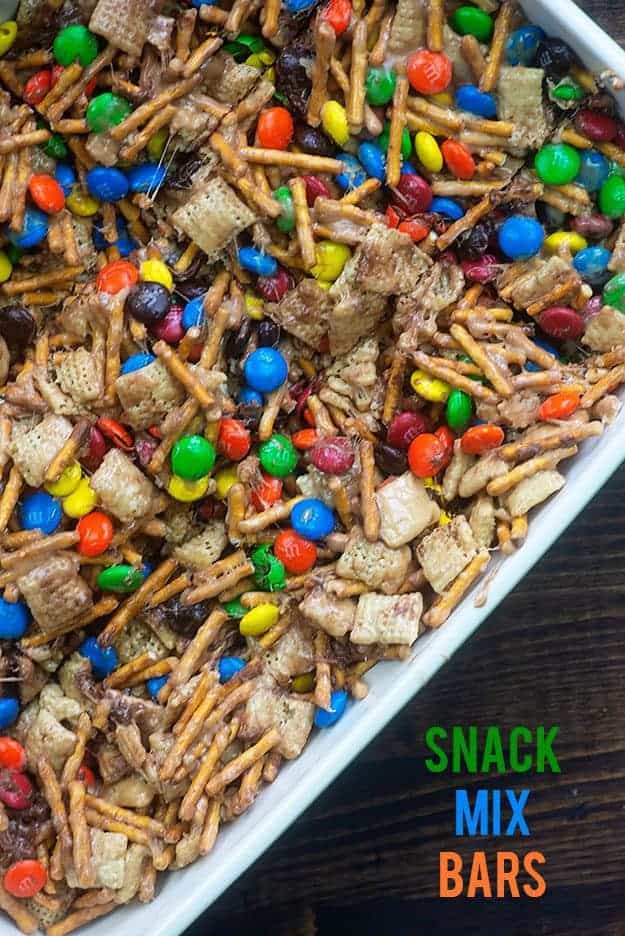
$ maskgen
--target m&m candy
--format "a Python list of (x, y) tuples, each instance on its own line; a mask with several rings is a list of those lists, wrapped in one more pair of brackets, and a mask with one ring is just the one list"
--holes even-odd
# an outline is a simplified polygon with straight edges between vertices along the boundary
[(24, 498), (20, 506), (20, 519), (23, 529), (30, 530), (40, 529), (46, 536), (54, 533), (58, 528), (62, 519), (62, 508), (58, 501), (48, 493), (40, 491), (29, 495)]
[(214, 467), (216, 458), (216, 452), (212, 443), (202, 436), (198, 435), (188, 435), (181, 438), (174, 444), (171, 455), (171, 464), (174, 474), (186, 480), (197, 481), (208, 475)]
[(523, 260), (528, 259), (538, 253), (542, 246), (545, 236), (543, 227), (535, 219), (519, 215), (514, 215), (506, 219), (499, 230), (498, 238), (500, 248), (505, 255), (512, 260)]
[(345, 712), (347, 706), (348, 696), (346, 690), (336, 690), (331, 693), (330, 700), (330, 706), (328, 710), (319, 708), (315, 710), (314, 723), (317, 728), (327, 728), (331, 727), (338, 722)]
[(281, 386), (285, 381), (288, 375), (288, 365), (283, 355), (278, 351), (271, 348), (260, 347), (249, 355), (244, 366), (244, 374), (246, 382), (252, 389), (262, 393), (269, 393)]
[(100, 646), (96, 637), (87, 637), (78, 648), (78, 653), (90, 662), (94, 677), (99, 680), (103, 680), (117, 668), (118, 664), (118, 659), (116, 650), (112, 647), (104, 648)]
[(334, 514), (330, 508), (322, 501), (316, 498), (306, 498), (294, 505), (291, 512), (290, 521), (294, 531), (306, 539), (315, 540), (321, 539), (333, 531), (335, 524)]
[(27, 606), (22, 601), (10, 602), (0, 596), (0, 640), (17, 640), (24, 636), (31, 620), (31, 616)]

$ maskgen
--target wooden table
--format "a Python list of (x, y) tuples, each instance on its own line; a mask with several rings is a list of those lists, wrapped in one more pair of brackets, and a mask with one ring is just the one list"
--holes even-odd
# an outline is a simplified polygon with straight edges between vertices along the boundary
[[(428, 936), (436, 931), (446, 934), (594, 934), (623, 936), (625, 929), (625, 469), (621, 469), (558, 543), (471, 640), (301, 818), (188, 932), (188, 936), (207, 934), (293, 936), (340, 934), (344, 936)], [(501, 780), (429, 774), (425, 768), (424, 730), (431, 725), (560, 725), (556, 747), (563, 773)], [(545, 854), (548, 891), (541, 900), (445, 900), (438, 898), (438, 855), (441, 850), (457, 850), (466, 855), (481, 848), (489, 855), (507, 848), (523, 853), (536, 848)], [(527, 784), (532, 790), (527, 814), (532, 834), (530, 839), (456, 839), (454, 835), (454, 792), (457, 787), (510, 786), (518, 790)], [(615, 38), (625, 43), (625, 16), (617, 0), (587, 0), (582, 5)]]

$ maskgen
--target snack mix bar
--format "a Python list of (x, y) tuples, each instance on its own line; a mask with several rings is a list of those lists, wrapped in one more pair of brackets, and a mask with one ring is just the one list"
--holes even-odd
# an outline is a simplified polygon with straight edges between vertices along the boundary
[(368, 691), (364, 674), (379, 660), (404, 660), (422, 632), (441, 626), (474, 583), (484, 590), (492, 552), (512, 553), (523, 545), (532, 509), (566, 485), (559, 466), (615, 420), (625, 370), (625, 131), (611, 93), (624, 85), (616, 74), (590, 75), (564, 41), (527, 22), (513, 2), (444, 3), (440, 0), (269, 0), (177, 3), (158, 0), (21, 0), (14, 20), (0, 25), (0, 385), (0, 906), (23, 932), (62, 936), (128, 902), (153, 899), (158, 871), (180, 869), (212, 850), (221, 825), (234, 821), (318, 730), (327, 730)]

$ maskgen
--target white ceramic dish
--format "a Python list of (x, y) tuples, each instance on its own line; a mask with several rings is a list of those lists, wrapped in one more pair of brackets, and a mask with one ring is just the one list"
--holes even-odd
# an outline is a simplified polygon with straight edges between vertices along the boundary
[[(152, 936), (176, 936), (188, 926), (246, 870), (309, 805), (471, 635), (539, 559), (625, 459), (625, 408), (613, 426), (609, 427), (602, 437), (584, 442), (580, 455), (564, 470), (568, 479), (565, 488), (532, 515), (527, 542), (514, 556), (499, 561), (483, 607), (474, 607), (474, 593), (470, 593), (440, 630), (427, 634), (416, 643), (410, 661), (378, 664), (366, 677), (371, 691), (364, 701), (351, 705), (342, 720), (330, 730), (315, 735), (299, 759), (288, 764), (271, 786), (265, 788), (251, 810), (221, 831), (213, 853), (182, 871), (160, 878), (158, 898), (148, 905), (131, 904), (79, 931), (90, 936), (104, 936), (114, 930), (120, 936), (148, 933)], [(589, 67), (598, 72), (609, 67), (625, 78), (625, 52), (569, 0), (521, 0), (528, 19), (542, 26), (549, 34), (565, 38)], [(0, 936), (8, 936), (17, 932), (9, 919), (1, 918)], [(620, 103), (625, 113), (625, 94), (620, 93)]]

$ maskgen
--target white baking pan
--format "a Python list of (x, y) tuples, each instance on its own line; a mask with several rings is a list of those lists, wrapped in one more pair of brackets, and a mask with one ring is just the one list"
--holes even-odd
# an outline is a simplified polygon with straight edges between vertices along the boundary
[[(146, 905), (133, 903), (79, 931), (90, 936), (149, 934), (153, 936), (177, 936), (256, 860), (443, 665), (527, 573), (625, 459), (625, 408), (615, 423), (600, 438), (584, 441), (579, 455), (563, 469), (568, 481), (558, 494), (532, 514), (527, 541), (519, 552), (494, 564), (497, 571), (488, 588), (487, 602), (479, 609), (474, 606), (475, 592), (483, 587), (479, 583), (440, 629), (417, 640), (410, 660), (399, 663), (379, 663), (366, 677), (371, 690), (366, 700), (352, 704), (336, 727), (315, 734), (300, 758), (284, 766), (273, 784), (265, 788), (252, 808), (220, 833), (213, 853), (181, 871), (161, 876), (156, 901)], [(608, 68), (625, 78), (625, 52), (569, 0), (525, 0), (521, 3), (529, 19), (568, 42), (591, 69), (598, 72)], [(16, 933), (12, 922), (5, 918), (0, 919), (0, 936)], [(625, 113), (625, 94), (619, 97)]]

